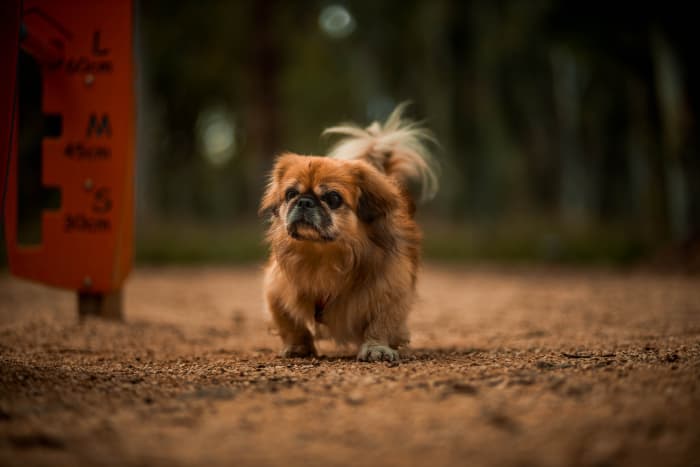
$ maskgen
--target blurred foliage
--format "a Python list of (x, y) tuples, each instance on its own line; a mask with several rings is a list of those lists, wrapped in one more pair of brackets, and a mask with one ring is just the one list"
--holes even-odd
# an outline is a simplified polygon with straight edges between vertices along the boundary
[[(530, 264), (543, 262), (582, 265), (612, 265), (627, 266), (637, 263), (649, 253), (649, 245), (631, 239), (619, 229), (607, 229), (589, 230), (574, 229), (563, 231), (561, 227), (530, 221), (506, 226), (491, 223), (487, 225), (431, 225), (424, 242), (424, 257), (443, 262), (493, 262)], [(264, 235), (263, 226), (259, 224), (237, 225), (228, 224), (174, 223), (164, 222), (141, 227), (136, 253), (141, 263), (154, 264), (221, 264), (258, 262), (265, 258), (267, 249), (263, 241)]]
[[(323, 128), (344, 121), (368, 122), (385, 117), (397, 102), (412, 100), (411, 115), (432, 129), (440, 143), (439, 156), (444, 171), (439, 196), (419, 212), (426, 232), (426, 256), (445, 258), (481, 258), (571, 261), (631, 261), (668, 246), (698, 242), (700, 230), (700, 162), (697, 121), (700, 110), (694, 17), (683, 3), (588, 2), (495, 0), (399, 0), (363, 1), (201, 0), (197, 2), (151, 0), (138, 2), (140, 80), (137, 197), (138, 258), (149, 261), (246, 260), (264, 256), (259, 240), (263, 225), (254, 214), (274, 156), (284, 150), (321, 155), (330, 143), (318, 137)], [(234, 129), (226, 157), (213, 164), (202, 149), (202, 115), (224, 115)], [(318, 18), (333, 5), (352, 15), (352, 28), (336, 36), (323, 31)], [(216, 148), (229, 141), (218, 135)]]
[(160, 264), (215, 264), (259, 262), (264, 258), (267, 248), (263, 242), (263, 227), (257, 224), (233, 226), (229, 224), (205, 225), (198, 223), (161, 223), (142, 225), (136, 250), (136, 254), (141, 263)]

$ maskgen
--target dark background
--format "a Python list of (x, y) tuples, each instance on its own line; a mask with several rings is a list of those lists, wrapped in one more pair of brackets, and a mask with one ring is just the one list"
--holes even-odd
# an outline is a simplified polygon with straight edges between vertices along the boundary
[(150, 0), (137, 3), (139, 79), (139, 139), (137, 155), (137, 260), (144, 262), (231, 262), (263, 259), (262, 223), (254, 213), (275, 154), (283, 150), (322, 155), (330, 143), (319, 136), (324, 127), (350, 120), (365, 124), (385, 118), (397, 103), (410, 100), (409, 114), (433, 130), (440, 143), (437, 153), (443, 169), (440, 193), (419, 214), (426, 233), (426, 256), (439, 259), (634, 264), (640, 263), (698, 265), (700, 222), (700, 160), (696, 122), (699, 110), (696, 21), (689, 8), (673, 2), (441, 1), (181, 1)]

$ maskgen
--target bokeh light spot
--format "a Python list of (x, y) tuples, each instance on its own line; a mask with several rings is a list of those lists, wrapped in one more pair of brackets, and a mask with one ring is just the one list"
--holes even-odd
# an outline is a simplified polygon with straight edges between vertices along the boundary
[(352, 15), (344, 6), (338, 5), (330, 5), (322, 9), (319, 18), (319, 26), (324, 33), (333, 38), (340, 39), (349, 36), (355, 29), (356, 23)]
[(203, 157), (212, 165), (216, 167), (220, 167), (226, 164), (233, 156), (235, 152), (236, 141), (235, 134), (235, 125), (232, 116), (222, 108), (218, 107), (208, 108), (201, 112), (197, 121), (197, 134), (200, 145), (200, 150)]

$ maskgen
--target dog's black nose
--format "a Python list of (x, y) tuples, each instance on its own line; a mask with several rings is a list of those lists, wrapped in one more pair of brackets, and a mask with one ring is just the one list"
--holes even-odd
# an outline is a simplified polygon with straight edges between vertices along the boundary
[(297, 206), (300, 208), (305, 209), (309, 209), (314, 208), (316, 204), (315, 200), (311, 197), (307, 195), (300, 197), (297, 202)]

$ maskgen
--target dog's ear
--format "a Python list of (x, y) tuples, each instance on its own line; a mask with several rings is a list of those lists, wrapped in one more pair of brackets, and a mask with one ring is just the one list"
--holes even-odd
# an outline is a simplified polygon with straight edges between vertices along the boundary
[(282, 199), (278, 188), (284, 176), (287, 171), (299, 156), (290, 153), (286, 153), (279, 156), (276, 160), (272, 170), (270, 173), (267, 186), (264, 194), (262, 198), (258, 213), (261, 217), (270, 218), (278, 215), (279, 205)]
[(363, 162), (358, 162), (355, 172), (356, 183), (360, 190), (360, 195), (358, 200), (357, 211), (358, 218), (364, 222), (370, 224), (385, 217), (399, 205), (399, 194), (397, 189), (385, 176), (381, 174), (374, 168)]

